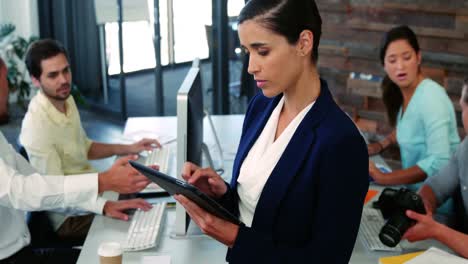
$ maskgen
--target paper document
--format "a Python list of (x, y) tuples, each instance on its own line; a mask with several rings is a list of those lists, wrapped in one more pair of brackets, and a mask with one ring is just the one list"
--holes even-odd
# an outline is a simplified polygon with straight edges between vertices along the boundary
[(451, 254), (449, 253), (434, 247), (431, 247), (426, 251), (422, 254), (406, 262), (406, 264), (440, 264), (444, 263), (457, 264), (468, 264), (468, 260), (462, 258)]

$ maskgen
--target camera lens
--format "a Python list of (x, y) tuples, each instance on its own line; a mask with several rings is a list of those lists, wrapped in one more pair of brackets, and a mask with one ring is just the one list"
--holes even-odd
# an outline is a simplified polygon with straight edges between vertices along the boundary
[(386, 224), (382, 228), (379, 234), (379, 237), (382, 243), (390, 247), (395, 247), (400, 241), (402, 236), (411, 225), (411, 220), (404, 215), (404, 212), (401, 211), (391, 216)]
[(399, 243), (401, 239), (401, 235), (397, 229), (392, 226), (385, 225), (382, 229), (380, 233), (379, 232), (379, 237), (382, 243), (390, 247), (394, 247)]

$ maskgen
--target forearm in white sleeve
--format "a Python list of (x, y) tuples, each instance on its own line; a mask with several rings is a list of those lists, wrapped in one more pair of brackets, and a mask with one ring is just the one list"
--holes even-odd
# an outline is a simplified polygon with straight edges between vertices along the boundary
[(70, 176), (43, 176), (36, 173), (27, 176), (20, 173), (15, 169), (6, 164), (3, 159), (0, 159), (0, 205), (17, 209), (30, 211), (39, 210), (44, 210), (67, 207), (76, 208), (101, 214), (105, 203), (103, 198), (98, 197), (98, 177), (96, 173)]

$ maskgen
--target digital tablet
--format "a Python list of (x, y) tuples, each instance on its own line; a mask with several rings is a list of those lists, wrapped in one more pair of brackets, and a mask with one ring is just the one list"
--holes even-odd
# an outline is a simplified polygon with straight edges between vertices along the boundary
[(169, 193), (172, 195), (177, 194), (182, 194), (202, 208), (214, 215), (215, 215), (223, 219), (238, 225), (243, 224), (240, 220), (214, 200), (210, 197), (204, 193), (200, 191), (197, 187), (174, 177), (169, 176), (156, 170), (131, 160), (129, 162), (133, 167)]

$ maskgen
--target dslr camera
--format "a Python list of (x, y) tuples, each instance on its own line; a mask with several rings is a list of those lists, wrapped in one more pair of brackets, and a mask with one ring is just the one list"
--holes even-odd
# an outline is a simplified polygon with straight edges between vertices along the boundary
[(390, 247), (395, 247), (400, 242), (401, 238), (408, 228), (416, 222), (406, 216), (406, 210), (411, 210), (424, 215), (426, 212), (423, 201), (418, 194), (405, 188), (397, 190), (389, 188), (385, 188), (374, 206), (380, 209), (385, 219), (388, 219), (382, 228), (379, 234), (379, 237), (382, 243)]

